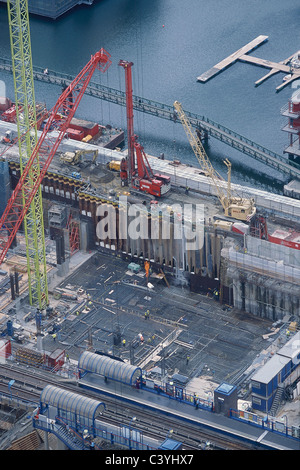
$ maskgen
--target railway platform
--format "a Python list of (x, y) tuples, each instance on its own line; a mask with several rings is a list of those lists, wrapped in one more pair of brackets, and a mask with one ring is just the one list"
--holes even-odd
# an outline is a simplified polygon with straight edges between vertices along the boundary
[(276, 450), (300, 450), (300, 441), (272, 431), (230, 418), (227, 416), (203, 409), (199, 407), (198, 409), (192, 404), (185, 403), (178, 399), (154, 392), (144, 388), (128, 387), (120, 382), (112, 381), (105, 382), (103, 378), (94, 374), (86, 373), (79, 381), (80, 387), (97, 391), (102, 395), (107, 395), (113, 397), (118, 397), (119, 400), (140, 406), (147, 409), (151, 412), (171, 415), (174, 414), (177, 418), (190, 422), (194, 425), (199, 425), (200, 428), (206, 429), (244, 441), (258, 445), (263, 449)]

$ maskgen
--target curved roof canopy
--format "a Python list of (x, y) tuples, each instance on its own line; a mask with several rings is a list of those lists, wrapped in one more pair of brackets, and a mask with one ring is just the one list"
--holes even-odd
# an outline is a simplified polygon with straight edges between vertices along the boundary
[(96, 400), (71, 392), (67, 391), (51, 385), (47, 385), (41, 393), (40, 400), (41, 403), (52, 406), (64, 411), (69, 412), (85, 417), (89, 419), (94, 419), (103, 412), (105, 408), (105, 404)]
[(78, 368), (85, 371), (101, 375), (110, 379), (118, 381), (129, 385), (133, 385), (137, 379), (141, 378), (142, 372), (141, 368), (131, 365), (122, 361), (116, 360), (106, 356), (93, 353), (86, 351), (81, 354), (78, 363)]

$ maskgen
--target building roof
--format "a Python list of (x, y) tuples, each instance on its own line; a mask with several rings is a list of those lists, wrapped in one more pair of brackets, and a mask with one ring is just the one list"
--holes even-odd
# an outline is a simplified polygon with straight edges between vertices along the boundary
[(284, 366), (290, 362), (290, 358), (276, 354), (253, 375), (251, 380), (266, 384), (270, 382), (284, 367)]
[(293, 335), (289, 341), (279, 350), (277, 352), (279, 355), (287, 357), (292, 359), (300, 353), (300, 331), (297, 332), (297, 333)]
[(215, 390), (215, 392), (221, 393), (225, 395), (230, 395), (237, 387), (234, 385), (229, 384), (224, 382), (225, 383), (220, 384)]

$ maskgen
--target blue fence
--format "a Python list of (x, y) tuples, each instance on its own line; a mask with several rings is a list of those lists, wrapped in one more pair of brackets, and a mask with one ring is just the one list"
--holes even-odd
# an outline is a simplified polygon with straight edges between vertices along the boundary
[(283, 422), (268, 416), (262, 417), (250, 412), (246, 411), (237, 410), (231, 409), (229, 417), (246, 423), (255, 426), (259, 427), (265, 430), (268, 430), (272, 432), (276, 432), (282, 435), (284, 435), (300, 441), (300, 426), (288, 426), (287, 419)]
[(89, 427), (85, 426), (81, 429), (74, 429), (73, 424), (71, 421), (62, 420), (59, 416), (52, 420), (43, 415), (36, 415), (33, 419), (33, 427), (41, 430), (55, 434), (69, 449), (76, 450), (101, 450), (101, 444), (100, 446), (94, 443), (94, 439), (99, 439), (109, 441), (111, 445), (118, 445), (129, 449), (140, 450), (156, 450), (157, 448), (144, 443), (142, 433), (128, 426), (118, 427), (120, 426), (114, 426), (115, 430), (114, 431), (109, 427), (102, 427), (97, 421), (95, 427)]

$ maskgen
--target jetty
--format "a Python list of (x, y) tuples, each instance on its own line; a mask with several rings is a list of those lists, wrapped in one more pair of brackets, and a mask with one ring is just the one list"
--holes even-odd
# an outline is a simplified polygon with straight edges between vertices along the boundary
[(295, 55), (296, 53), (284, 60), (279, 62), (275, 62), (248, 55), (248, 54), (268, 40), (268, 36), (260, 35), (238, 50), (229, 56), (201, 75), (197, 77), (197, 81), (204, 83), (206, 82), (239, 60), (239, 61), (251, 63), (254, 65), (271, 69), (267, 74), (257, 81), (255, 82), (255, 86), (257, 86), (270, 77), (280, 72), (287, 74), (282, 84), (276, 87), (276, 91), (279, 91), (288, 84), (295, 80), (300, 78), (300, 68), (292, 67), (291, 60)]

